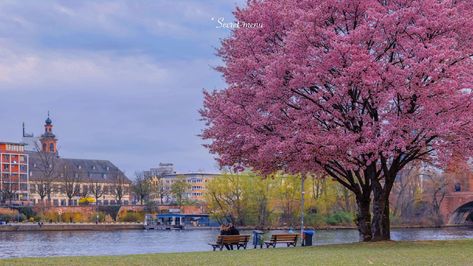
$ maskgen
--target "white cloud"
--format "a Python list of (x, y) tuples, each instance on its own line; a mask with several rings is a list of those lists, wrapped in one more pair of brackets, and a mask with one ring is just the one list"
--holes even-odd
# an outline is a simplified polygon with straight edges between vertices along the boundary
[(174, 161), (177, 167), (186, 169), (213, 168), (213, 159), (201, 145), (201, 140), (196, 136), (202, 127), (197, 111), (202, 105), (202, 88), (213, 89), (223, 85), (220, 75), (210, 68), (219, 64), (212, 47), (218, 46), (218, 40), (228, 33), (216, 29), (210, 18), (224, 16), (229, 20), (236, 1), (240, 4), (245, 0), (196, 1), (192, 0), (133, 0), (67, 1), (46, 0), (42, 1), (0, 1), (0, 95), (6, 99), (0, 106), (0, 120), (4, 126), (0, 139), (19, 139), (21, 121), (25, 121), (34, 133), (41, 132), (41, 124), (48, 109), (52, 112), (56, 132), (65, 155), (75, 157), (96, 157), (100, 159), (110, 159), (129, 172), (150, 167), (159, 161)]
[[(77, 84), (88, 84), (95, 88), (99, 86), (105, 88), (110, 85), (119, 84), (123, 85), (136, 83), (137, 84), (158, 84), (166, 79), (169, 74), (167, 69), (159, 66), (149, 59), (144, 56), (126, 56), (118, 57), (96, 54), (84, 53), (69, 55), (58, 53), (50, 53), (42, 54), (3, 52), (0, 57), (0, 89), (37, 87), (54, 86), (69, 86), (78, 87)], [(85, 86), (81, 89), (88, 89)]]

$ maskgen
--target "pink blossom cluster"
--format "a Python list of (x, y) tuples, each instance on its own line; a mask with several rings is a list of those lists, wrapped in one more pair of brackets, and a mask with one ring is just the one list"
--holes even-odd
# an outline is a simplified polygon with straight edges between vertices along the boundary
[(224, 89), (205, 93), (205, 102), (201, 114), (207, 125), (201, 136), (210, 141), (209, 150), (218, 155), (219, 164), (249, 167), (266, 174), (281, 171), (292, 173), (305, 173), (331, 169), (357, 170), (384, 159), (388, 161), (432, 157), (444, 162), (453, 152), (469, 156), (473, 149), (473, 2), (468, 0), (265, 0), (261, 1), (249, 1), (247, 7), (235, 10), (236, 19), (243, 21), (258, 21), (265, 26), (254, 30), (234, 29), (231, 36), (223, 41), (218, 53), (224, 63), (218, 70), (222, 73), (228, 86)]

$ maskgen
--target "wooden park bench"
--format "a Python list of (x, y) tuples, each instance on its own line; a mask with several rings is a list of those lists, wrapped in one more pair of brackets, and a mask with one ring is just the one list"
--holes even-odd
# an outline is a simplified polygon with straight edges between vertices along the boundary
[(214, 252), (218, 247), (222, 251), (225, 246), (229, 246), (233, 251), (233, 246), (236, 245), (237, 249), (240, 249), (242, 246), (245, 250), (247, 248), (247, 244), (250, 238), (250, 235), (218, 235), (215, 243), (210, 243), (208, 244), (212, 246)]
[(270, 240), (264, 242), (267, 248), (269, 248), (271, 245), (274, 249), (276, 246), (276, 244), (281, 243), (286, 243), (288, 248), (289, 247), (292, 246), (296, 247), (297, 240), (298, 238), (298, 234), (273, 234)]

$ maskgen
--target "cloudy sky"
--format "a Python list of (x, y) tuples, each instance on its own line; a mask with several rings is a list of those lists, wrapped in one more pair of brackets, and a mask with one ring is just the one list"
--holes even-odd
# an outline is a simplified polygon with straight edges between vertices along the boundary
[(224, 84), (219, 74), (211, 68), (220, 64), (215, 55), (215, 47), (219, 47), (219, 40), (229, 35), (229, 30), (217, 28), (218, 24), (212, 18), (224, 17), (226, 21), (233, 20), (231, 12), (238, 5), (243, 5), (244, 0), (185, 0), (73, 1), (0, 1), (0, 141), (21, 141), (21, 124), (25, 121), (28, 133), (42, 134), (44, 121), (49, 109), (59, 143), (60, 156), (71, 158), (109, 159), (131, 176), (137, 170), (154, 167), (160, 162), (173, 162), (179, 172), (201, 170), (216, 172), (217, 167), (213, 158), (202, 145), (202, 140), (197, 136), (203, 127), (197, 111), (202, 105), (202, 90), (223, 88)]

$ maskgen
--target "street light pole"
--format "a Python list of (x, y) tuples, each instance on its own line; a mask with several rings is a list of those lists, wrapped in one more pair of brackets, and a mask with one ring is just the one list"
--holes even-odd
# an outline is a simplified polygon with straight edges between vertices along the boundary
[(304, 188), (305, 175), (302, 175), (301, 178), (301, 227), (300, 231), (301, 235), (301, 242), (303, 246), (304, 244), (304, 238), (303, 240), (304, 234), (303, 235), (304, 227), (304, 197), (305, 193)]

